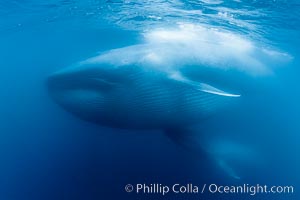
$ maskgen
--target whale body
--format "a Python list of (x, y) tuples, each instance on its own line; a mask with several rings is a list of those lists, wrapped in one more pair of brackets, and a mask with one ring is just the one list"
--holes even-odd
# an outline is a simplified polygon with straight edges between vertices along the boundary
[[(251, 42), (235, 35), (202, 28), (186, 26), (174, 31), (154, 31), (145, 36), (146, 40), (144, 43), (108, 51), (56, 72), (48, 77), (47, 83), (48, 91), (55, 102), (71, 113), (85, 120), (109, 127), (127, 129), (160, 130), (164, 131), (168, 137), (177, 143), (188, 148), (192, 147), (198, 151), (203, 150), (187, 133), (190, 126), (201, 123), (202, 120), (216, 113), (220, 112), (229, 105), (239, 100), (240, 94), (237, 89), (244, 84), (243, 80), (249, 81), (249, 77), (255, 77), (268, 74), (273, 74), (269, 64), (273, 62), (274, 58), (283, 58), (287, 56), (278, 52), (258, 48)], [(214, 154), (216, 163), (233, 178), (239, 178), (219, 155)]]
[(272, 69), (279, 60), (287, 58), (286, 54), (257, 47), (253, 42), (232, 33), (227, 33), (188, 24), (180, 26), (176, 29), (151, 31), (144, 36), (145, 40), (142, 44), (134, 45), (108, 51), (61, 70), (51, 75), (48, 80), (48, 90), (57, 103), (72, 113), (84, 119), (108, 126), (121, 128), (162, 129), (176, 125), (181, 127), (196, 123), (205, 118), (239, 97), (241, 93), (247, 91), (240, 86), (253, 85), (256, 81), (248, 81), (254, 78), (272, 74)]
[(86, 120), (98, 123), (102, 125), (119, 128), (138, 129), (166, 129), (177, 126), (182, 127), (191, 125), (197, 123), (223, 107), (233, 98), (240, 96), (233, 94), (227, 93), (205, 83), (197, 82), (184, 79), (175, 75), (170, 75), (160, 71), (156, 71), (150, 68), (142, 68), (137, 65), (128, 65), (116, 66), (106, 62), (99, 56), (97, 62), (86, 61), (78, 65), (55, 73), (48, 78), (48, 88), (51, 95), (57, 103), (70, 112)]

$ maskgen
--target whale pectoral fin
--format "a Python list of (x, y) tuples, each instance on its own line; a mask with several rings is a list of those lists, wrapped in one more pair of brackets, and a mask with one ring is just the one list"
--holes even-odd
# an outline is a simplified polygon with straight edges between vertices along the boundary
[(242, 96), (238, 94), (234, 94), (223, 91), (212, 86), (208, 84), (200, 82), (194, 81), (191, 80), (183, 76), (181, 73), (177, 72), (173, 72), (168, 76), (172, 79), (186, 84), (192, 87), (197, 90), (208, 93), (222, 96), (233, 97), (238, 97)]
[(214, 87), (204, 83), (199, 83), (198, 88), (201, 91), (209, 93), (218, 95), (222, 96), (233, 97), (240, 97), (240, 95), (238, 94), (233, 94), (225, 92)]
[(241, 179), (240, 177), (232, 167), (226, 161), (226, 159), (221, 156), (211, 152), (209, 149), (204, 147), (206, 145), (202, 145), (199, 136), (200, 136), (198, 133), (191, 130), (187, 128), (178, 127), (174, 127), (174, 128), (165, 129), (164, 131), (165, 135), (175, 143), (178, 145), (196, 156), (201, 159), (207, 160), (213, 163), (227, 175), (232, 178), (237, 179)]

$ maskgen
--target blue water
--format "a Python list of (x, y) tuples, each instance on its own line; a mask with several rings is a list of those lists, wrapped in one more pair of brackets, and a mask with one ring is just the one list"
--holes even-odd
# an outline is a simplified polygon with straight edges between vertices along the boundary
[[(164, 1), (160, 0), (143, 1), (117, 0), (85, 0), (55, 0), (42, 2), (34, 0), (1, 0), (0, 5), (0, 152), (0, 200), (76, 199), (85, 200), (108, 199), (269, 199), (299, 199), (300, 177), (300, 107), (299, 70), (300, 44), (300, 3), (296, 0), (267, 0), (263, 1), (247, 0)], [(265, 78), (258, 93), (251, 92), (237, 108), (227, 113), (220, 113), (201, 123), (206, 136), (212, 140), (216, 138), (221, 141), (233, 140), (238, 143), (238, 147), (231, 145), (223, 147), (242, 152), (241, 146), (248, 147), (256, 153), (244, 158), (248, 164), (235, 163), (235, 169), (242, 178), (238, 181), (230, 177), (213, 164), (200, 159), (194, 154), (178, 146), (158, 131), (145, 131), (117, 130), (83, 121), (67, 113), (53, 102), (47, 93), (45, 82), (48, 75), (57, 70), (95, 55), (99, 52), (141, 43), (144, 34), (156, 29), (175, 27), (181, 23), (197, 25), (239, 35), (262, 47), (286, 54), (290, 58), (274, 70), (273, 78)], [(294, 186), (294, 194), (259, 194), (254, 196), (225, 194), (187, 194), (177, 195), (171, 194), (167, 196), (126, 193), (123, 187), (129, 183), (160, 183), (170, 185), (175, 183), (200, 185), (213, 183), (227, 185), (252, 184)]]

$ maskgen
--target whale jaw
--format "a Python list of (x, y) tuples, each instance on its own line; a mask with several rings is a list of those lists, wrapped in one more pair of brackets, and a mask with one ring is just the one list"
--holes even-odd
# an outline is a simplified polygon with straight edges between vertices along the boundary
[(57, 72), (49, 76), (46, 83), (47, 88), (50, 95), (53, 100), (59, 105), (69, 112), (85, 120), (98, 122), (103, 116), (106, 109), (104, 108), (106, 103), (105, 93), (106, 93), (113, 89), (116, 83), (110, 82), (102, 78), (101, 74), (101, 70), (96, 71), (93, 67), (92, 69), (86, 68), (71, 67)]

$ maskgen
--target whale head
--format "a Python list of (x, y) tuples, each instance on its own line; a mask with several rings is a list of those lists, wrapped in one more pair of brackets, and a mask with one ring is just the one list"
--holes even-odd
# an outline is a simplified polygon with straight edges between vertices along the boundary
[(121, 84), (125, 84), (125, 80), (118, 70), (106, 65), (78, 64), (78, 65), (69, 67), (54, 73), (47, 78), (47, 87), (50, 95), (56, 103), (63, 107), (66, 110), (79, 117), (90, 121), (101, 120), (102, 117), (109, 114), (106, 106), (109, 100), (109, 94)]

